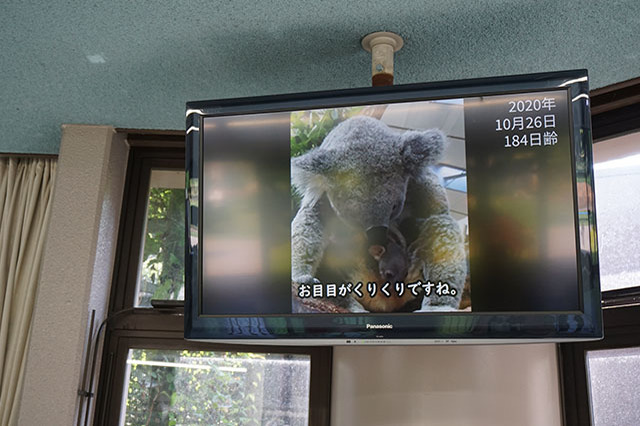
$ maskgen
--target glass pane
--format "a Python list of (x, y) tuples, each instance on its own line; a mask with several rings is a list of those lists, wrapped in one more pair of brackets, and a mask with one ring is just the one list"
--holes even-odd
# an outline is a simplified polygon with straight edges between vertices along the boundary
[(310, 372), (310, 356), (304, 355), (240, 353), (218, 352), (130, 349), (127, 363), (128, 376), (123, 399), (123, 408), (120, 421), (120, 425), (307, 425), (308, 419)]
[(640, 133), (636, 133), (594, 144), (596, 204), (601, 282), (602, 291), (639, 286), (640, 282)]
[(150, 178), (150, 186), (148, 198), (144, 238), (137, 289), (136, 306), (151, 307), (151, 299), (176, 300), (184, 300), (185, 206), (185, 172), (173, 170), (152, 170)]
[(590, 396), (593, 424), (597, 426), (602, 425), (635, 426), (640, 425), (640, 399), (637, 394), (640, 387), (640, 347), (589, 351), (586, 355), (587, 371), (590, 386)]

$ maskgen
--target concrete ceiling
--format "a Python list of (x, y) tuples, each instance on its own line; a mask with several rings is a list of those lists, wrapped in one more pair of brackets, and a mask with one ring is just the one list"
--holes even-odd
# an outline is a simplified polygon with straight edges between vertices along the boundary
[(58, 153), (61, 123), (89, 123), (131, 128), (183, 129), (185, 101), (368, 86), (370, 82), (370, 55), (359, 46), (361, 36), (379, 30), (395, 31), (405, 37), (405, 46), (396, 56), (396, 84), (582, 68), (589, 69), (592, 89), (640, 76), (640, 1), (636, 0), (479, 0), (373, 1), (363, 2), (339, 0), (303, 1), (150, 1), (112, 0), (108, 1), (58, 0), (36, 2), (5, 0), (0, 3), (0, 129), (0, 152)]

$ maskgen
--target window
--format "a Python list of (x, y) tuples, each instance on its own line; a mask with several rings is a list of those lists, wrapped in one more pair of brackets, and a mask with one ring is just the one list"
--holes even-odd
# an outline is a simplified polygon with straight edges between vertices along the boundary
[(121, 415), (121, 424), (133, 425), (146, 424), (254, 424), (270, 424), (306, 425), (308, 421), (310, 364), (308, 355), (288, 355), (264, 353), (143, 349), (129, 349), (125, 376), (124, 409)]
[(146, 210), (144, 215), (145, 221), (143, 235), (143, 245), (136, 290), (135, 306), (144, 307), (151, 307), (151, 300), (184, 300), (185, 213), (184, 205), (185, 175), (184, 170), (172, 170), (152, 168), (150, 174), (150, 179)]
[(605, 349), (587, 351), (586, 356), (591, 410), (593, 424), (597, 426), (610, 424), (613, 418), (617, 425), (627, 425), (631, 426), (640, 424), (640, 399), (638, 399), (637, 391), (640, 386), (640, 347), (627, 348)]
[(592, 93), (592, 121), (594, 141), (594, 175), (603, 312), (604, 340), (560, 345), (565, 425), (608, 425), (636, 425), (640, 422), (637, 390), (640, 365), (640, 260), (638, 243), (640, 236), (640, 144), (640, 78)]
[(332, 349), (328, 347), (296, 347), (227, 345), (183, 340), (184, 258), (184, 134), (161, 136), (129, 134), (130, 154), (109, 309), (110, 317), (105, 338), (94, 419), (94, 425), (112, 425), (247, 424), (328, 425)]
[(634, 287), (640, 285), (640, 199), (639, 195), (640, 181), (640, 131), (597, 143), (594, 147), (594, 175), (596, 191), (596, 207), (598, 227), (600, 270), (602, 292)]

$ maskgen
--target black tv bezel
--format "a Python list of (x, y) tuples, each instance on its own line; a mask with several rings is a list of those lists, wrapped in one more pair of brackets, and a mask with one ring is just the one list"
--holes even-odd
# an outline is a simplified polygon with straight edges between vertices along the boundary
[[(602, 320), (593, 183), (591, 128), (589, 104), (588, 77), (586, 70), (566, 71), (429, 83), (364, 88), (192, 102), (187, 103), (186, 118), (186, 204), (185, 333), (187, 339), (243, 343), (316, 345), (345, 344), (423, 344), (553, 342), (592, 340), (602, 338)], [(406, 102), (566, 89), (570, 103), (572, 164), (574, 199), (574, 218), (582, 311), (542, 312), (444, 312), (377, 314), (372, 313), (334, 314), (238, 315), (202, 315), (200, 307), (202, 286), (200, 250), (198, 244), (201, 239), (201, 198), (202, 124), (205, 117), (240, 115), (398, 102)], [(393, 324), (393, 329), (367, 329), (366, 324)], [(580, 184), (588, 188), (580, 195), (577, 189)], [(194, 229), (197, 235), (195, 242), (189, 236)]]

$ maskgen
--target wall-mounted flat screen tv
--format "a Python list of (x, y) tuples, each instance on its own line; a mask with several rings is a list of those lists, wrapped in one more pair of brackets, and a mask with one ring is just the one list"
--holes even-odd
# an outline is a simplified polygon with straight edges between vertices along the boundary
[(591, 135), (587, 73), (583, 70), (434, 83), (195, 102), (187, 103), (187, 225), (185, 338), (281, 344), (393, 344), (569, 341), (601, 338), (602, 332), (594, 202)]

